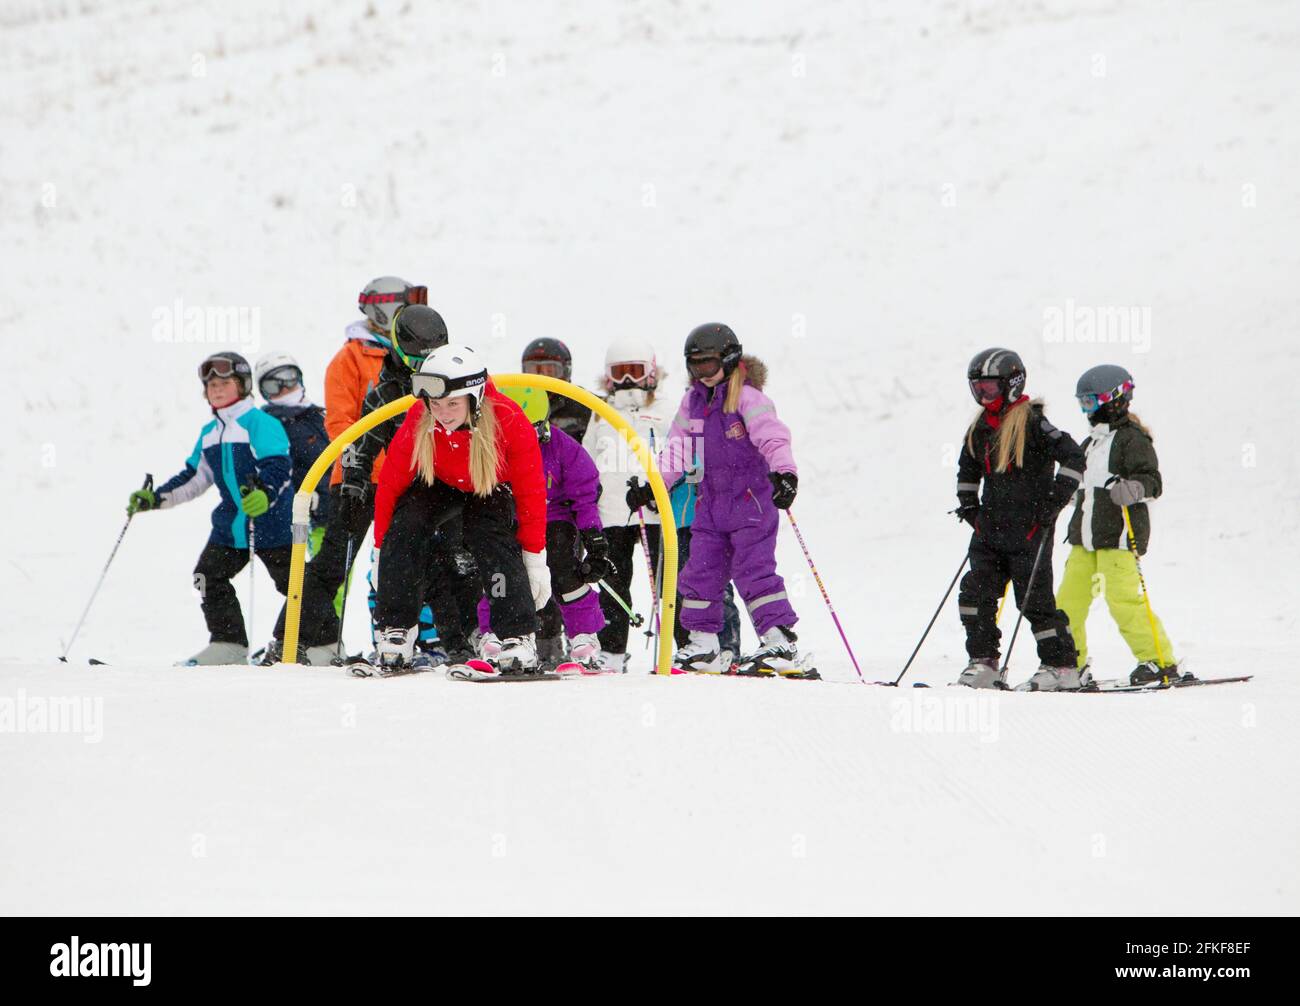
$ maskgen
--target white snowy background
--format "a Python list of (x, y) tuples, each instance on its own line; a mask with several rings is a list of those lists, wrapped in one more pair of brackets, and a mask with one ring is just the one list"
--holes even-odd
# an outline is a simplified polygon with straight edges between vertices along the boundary
[[(1300, 8), (1288, 1), (1121, 3), (1099, 0), (771, 3), (167, 2), (12, 0), (0, 7), (0, 344), (4, 350), (0, 702), (74, 695), (100, 702), (103, 734), (0, 732), (0, 912), (809, 912), (1294, 913), (1300, 909), (1296, 646), (1300, 473), (1294, 449), (1300, 261)], [(529, 688), (472, 688), (430, 676), (376, 683), (321, 669), (173, 669), (206, 640), (189, 572), (207, 533), (210, 500), (134, 521), (70, 660), (56, 663), (146, 470), (160, 481), (180, 468), (206, 418), (196, 363), (216, 348), (297, 353), (317, 397), (362, 283), (383, 272), (425, 283), (453, 333), (511, 372), (528, 339), (556, 335), (573, 347), (579, 380), (594, 378), (611, 337), (647, 337), (679, 377), (682, 338), (699, 321), (725, 320), (771, 368), (770, 392), (793, 429), (802, 482), (795, 512), (868, 680), (894, 678), (962, 557), (967, 537), (952, 519), (955, 450), (972, 412), (965, 363), (989, 344), (1018, 348), (1054, 422), (1081, 438), (1073, 381), (1093, 363), (1120, 362), (1136, 375), (1135, 409), (1154, 430), (1166, 482), (1144, 571), (1179, 654), (1200, 677), (1254, 673), (1253, 683), (1146, 696), (975, 695), (862, 687), (787, 527), (778, 556), (828, 684), (651, 678), (642, 638), (633, 636), (634, 675)], [(951, 682), (965, 657), (951, 600), (907, 681)], [(1132, 660), (1099, 604), (1089, 638), (1103, 677), (1127, 673)], [(1115, 342), (1088, 341), (1084, 323), (1121, 310), (1143, 322)], [(265, 638), (280, 600), (259, 570), (254, 631)], [(237, 330), (173, 324), (187, 309), (240, 317)], [(1014, 684), (1037, 665), (1023, 634), (1011, 667)], [(348, 618), (352, 650), (367, 632), (360, 590)], [(1056, 313), (1069, 313), (1075, 328), (1054, 340)]]

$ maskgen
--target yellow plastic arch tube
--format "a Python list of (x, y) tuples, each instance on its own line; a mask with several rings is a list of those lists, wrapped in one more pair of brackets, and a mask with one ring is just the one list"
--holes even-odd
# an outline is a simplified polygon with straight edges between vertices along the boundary
[[(676, 614), (676, 585), (678, 569), (678, 543), (669, 494), (655, 461), (631, 424), (607, 403), (584, 389), (557, 378), (528, 374), (500, 374), (490, 378), (497, 387), (529, 387), (563, 395), (589, 408), (620, 432), (647, 474), (660, 514), (668, 517), (662, 522), (663, 580), (661, 599), (661, 624), (657, 670), (659, 674), (670, 674)], [(310, 528), (310, 502), (318, 483), (345, 449), (368, 430), (411, 407), (416, 399), (408, 395), (361, 418), (330, 443), (306, 474), (293, 500), (293, 537), (283, 650), (285, 664), (296, 663), (307, 540)]]

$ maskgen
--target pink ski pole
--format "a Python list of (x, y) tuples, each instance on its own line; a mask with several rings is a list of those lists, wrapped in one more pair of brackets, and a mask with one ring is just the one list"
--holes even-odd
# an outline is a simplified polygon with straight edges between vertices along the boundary
[(865, 683), (862, 673), (823, 583), (796, 522), (791, 510), (787, 509), (786, 513), (792, 528), (800, 545), (806, 560), (813, 574), (830, 613), (857, 673), (860, 679)]

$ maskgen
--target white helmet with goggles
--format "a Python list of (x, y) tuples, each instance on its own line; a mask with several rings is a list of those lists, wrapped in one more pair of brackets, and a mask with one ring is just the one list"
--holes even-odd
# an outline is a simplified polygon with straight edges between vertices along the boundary
[(419, 400), (430, 400), (464, 396), (470, 397), (472, 410), (476, 412), (486, 390), (488, 373), (480, 357), (468, 346), (451, 344), (440, 347), (427, 356), (416, 373), (412, 375), (412, 392)]

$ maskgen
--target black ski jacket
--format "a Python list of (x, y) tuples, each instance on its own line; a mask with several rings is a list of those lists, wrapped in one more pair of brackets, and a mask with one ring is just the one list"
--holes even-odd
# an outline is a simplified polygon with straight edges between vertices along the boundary
[(989, 425), (987, 413), (977, 420), (973, 436), (973, 451), (964, 438), (958, 465), (957, 496), (963, 508), (980, 504), (974, 532), (995, 548), (1014, 551), (1037, 545), (1044, 524), (1054, 525), (1056, 515), (1070, 500), (1083, 478), (1085, 455), (1077, 443), (1045, 418), (1041, 402), (1029, 402), (1012, 408), (1029, 408), (1031, 412), (1026, 425), (1023, 467), (1017, 467), (1013, 459), (1005, 473), (995, 471), (997, 430)]

